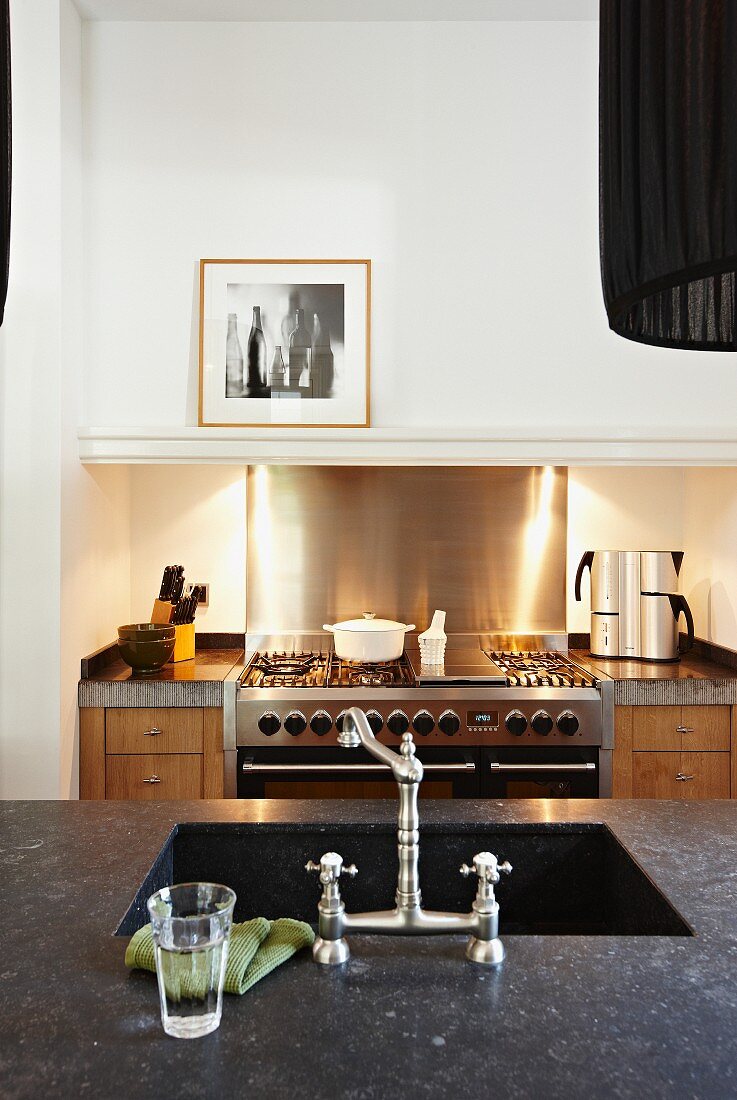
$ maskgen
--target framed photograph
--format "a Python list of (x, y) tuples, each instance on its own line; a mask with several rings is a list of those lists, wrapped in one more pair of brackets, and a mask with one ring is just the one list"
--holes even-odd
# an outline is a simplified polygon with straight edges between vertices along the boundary
[(364, 427), (370, 424), (370, 260), (230, 260), (204, 259), (200, 261), (200, 343), (199, 422), (201, 426), (265, 427), (272, 426), (336, 427)]

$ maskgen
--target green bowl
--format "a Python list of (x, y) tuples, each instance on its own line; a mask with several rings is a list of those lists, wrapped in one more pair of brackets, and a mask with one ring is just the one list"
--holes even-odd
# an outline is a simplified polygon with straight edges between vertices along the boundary
[(170, 638), (138, 641), (127, 638), (118, 638), (118, 647), (120, 655), (125, 662), (138, 673), (151, 673), (159, 671), (165, 666), (173, 654), (175, 645), (175, 638), (172, 634)]
[(126, 625), (118, 627), (118, 639), (129, 639), (137, 642), (163, 640), (175, 637), (175, 626), (167, 624), (142, 623)]

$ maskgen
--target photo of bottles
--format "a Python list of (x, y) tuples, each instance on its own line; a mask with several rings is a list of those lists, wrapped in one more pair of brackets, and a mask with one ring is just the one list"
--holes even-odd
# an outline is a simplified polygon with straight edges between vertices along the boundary
[(344, 305), (345, 289), (343, 284), (265, 284), (228, 282), (226, 295), (227, 313), (227, 333), (225, 351), (225, 398), (253, 398), (286, 401), (335, 398), (341, 395), (344, 361)]

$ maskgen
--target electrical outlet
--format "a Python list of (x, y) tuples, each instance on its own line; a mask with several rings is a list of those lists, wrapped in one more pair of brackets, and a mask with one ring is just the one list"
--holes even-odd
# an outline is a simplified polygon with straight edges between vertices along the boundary
[(206, 607), (209, 605), (210, 583), (194, 582), (192, 591), (197, 590), (199, 595), (198, 606), (201, 607)]

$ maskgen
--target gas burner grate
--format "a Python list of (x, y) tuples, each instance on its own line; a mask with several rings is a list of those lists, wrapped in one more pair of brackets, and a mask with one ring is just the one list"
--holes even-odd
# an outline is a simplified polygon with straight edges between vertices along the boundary
[(329, 659), (328, 654), (309, 652), (270, 652), (255, 652), (244, 673), (241, 682), (244, 687), (326, 687)]
[(506, 674), (509, 686), (514, 687), (574, 687), (588, 688), (596, 685), (594, 678), (562, 654), (549, 651), (499, 651), (485, 651), (491, 660)]
[(343, 660), (332, 653), (328, 677), (328, 687), (376, 687), (415, 686), (415, 677), (406, 654), (396, 660), (376, 664)]

